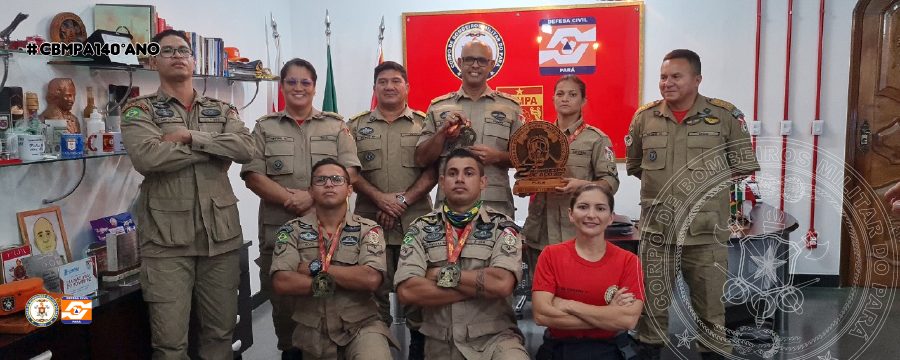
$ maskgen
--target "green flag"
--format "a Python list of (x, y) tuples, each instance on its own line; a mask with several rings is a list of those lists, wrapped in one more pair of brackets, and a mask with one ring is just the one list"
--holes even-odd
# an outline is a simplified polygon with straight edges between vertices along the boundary
[(332, 61), (330, 47), (330, 43), (327, 47), (327, 70), (325, 91), (323, 100), (322, 111), (334, 112), (337, 113), (338, 111), (336, 94), (336, 90), (334, 84), (334, 80), (332, 66)]

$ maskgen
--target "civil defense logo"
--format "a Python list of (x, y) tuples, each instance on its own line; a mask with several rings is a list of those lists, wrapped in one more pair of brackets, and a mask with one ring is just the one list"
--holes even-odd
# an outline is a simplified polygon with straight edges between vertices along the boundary
[(464, 45), (475, 40), (481, 41), (489, 46), (492, 50), (495, 62), (495, 66), (491, 70), (487, 79), (493, 78), (501, 69), (505, 61), (506, 50), (504, 41), (501, 35), (495, 28), (488, 24), (483, 22), (470, 22), (460, 26), (454, 30), (447, 42), (445, 49), (445, 59), (450, 70), (456, 77), (461, 79), (461, 71), (456, 59), (461, 58), (461, 52)]
[(592, 17), (578, 17), (574, 18), (564, 18), (544, 19), (540, 20), (540, 35), (537, 39), (539, 43), (539, 65), (541, 75), (592, 74), (596, 71), (596, 51), (600, 45), (596, 42), (596, 19)]

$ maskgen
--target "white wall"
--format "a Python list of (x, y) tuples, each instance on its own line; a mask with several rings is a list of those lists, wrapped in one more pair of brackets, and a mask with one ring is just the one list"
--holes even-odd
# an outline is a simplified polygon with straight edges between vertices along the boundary
[[(693, 0), (689, 1), (647, 0), (645, 4), (643, 100), (648, 102), (659, 98), (657, 83), (659, 64), (664, 54), (675, 48), (691, 48), (702, 57), (704, 79), (700, 89), (703, 94), (728, 100), (736, 105), (752, 119), (756, 15), (756, 0)], [(407, 12), (584, 4), (597, 1), (565, 1), (499, 0), (488, 3), (471, 0), (447, 1), (419, 1), (387, 0), (379, 2), (377, 7), (361, 6), (358, 1), (337, 0), (329, 2), (292, 2), (295, 56), (306, 58), (324, 73), (325, 58), (324, 14), (327, 6), (331, 15), (333, 64), (340, 112), (347, 116), (368, 109), (371, 92), (371, 70), (376, 62), (378, 25), (383, 14), (386, 25), (384, 44), (385, 59), (402, 62), (403, 52), (401, 14)], [(842, 169), (847, 108), (851, 19), (856, 0), (833, 0), (826, 3), (822, 101), (821, 116), (826, 120), (826, 132), (820, 139), (821, 150), (831, 156), (819, 160)], [(818, 1), (807, 0), (794, 3), (790, 116), (795, 122), (789, 150), (800, 158), (809, 159), (810, 147), (799, 142), (810, 143), (809, 125), (814, 113), (816, 54), (818, 30)], [(763, 123), (762, 149), (780, 154), (779, 122), (782, 118), (783, 107), (787, 1), (764, 1), (761, 66), (759, 118)], [(815, 274), (839, 274), (840, 205), (824, 204), (825, 195), (840, 200), (840, 179), (827, 184), (820, 178), (817, 222), (820, 244), (817, 250), (795, 252), (794, 273)], [(797, 218), (801, 228), (790, 237), (798, 245), (809, 226), (809, 182), (811, 165), (798, 161), (788, 164), (788, 176), (797, 180), (797, 196), (788, 196), (786, 211)], [(625, 177), (624, 166), (619, 165), (622, 183), (617, 198), (618, 212), (634, 217), (639, 216), (638, 199), (639, 183), (634, 177)], [(765, 202), (778, 206), (779, 156), (760, 159), (763, 167), (760, 177)], [(523, 222), (527, 202), (519, 199), (517, 221)], [(314, 102), (321, 105), (321, 93)]]

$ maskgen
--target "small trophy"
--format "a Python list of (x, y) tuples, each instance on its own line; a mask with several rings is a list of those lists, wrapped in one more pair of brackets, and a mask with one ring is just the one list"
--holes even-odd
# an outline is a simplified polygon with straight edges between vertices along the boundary
[(565, 186), (566, 182), (562, 177), (566, 172), (566, 164), (569, 153), (569, 144), (563, 132), (556, 126), (549, 122), (541, 120), (535, 120), (526, 123), (513, 134), (510, 146), (510, 159), (517, 172), (513, 193), (520, 196), (541, 192), (553, 192), (558, 187)]

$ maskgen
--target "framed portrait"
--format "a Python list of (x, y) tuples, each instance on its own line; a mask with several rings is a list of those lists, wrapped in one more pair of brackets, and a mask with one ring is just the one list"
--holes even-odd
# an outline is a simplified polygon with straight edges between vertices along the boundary
[(21, 235), (24, 243), (30, 246), (32, 255), (58, 255), (64, 264), (71, 261), (72, 257), (61, 215), (61, 208), (56, 206), (21, 212), (17, 213), (18, 221)]
[[(104, 30), (116, 32), (127, 32), (131, 34), (133, 43), (149, 43), (156, 32), (155, 11), (155, 7), (151, 5), (106, 4), (98, 4), (94, 6), (94, 30)], [(127, 31), (120, 29), (120, 27), (126, 27)]]

